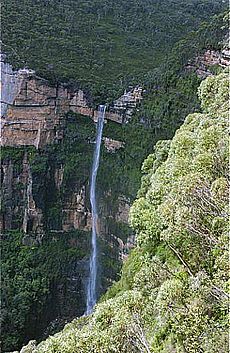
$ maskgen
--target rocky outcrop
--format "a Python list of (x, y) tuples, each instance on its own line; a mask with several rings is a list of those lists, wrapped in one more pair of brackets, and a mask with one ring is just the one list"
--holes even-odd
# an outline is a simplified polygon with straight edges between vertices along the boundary
[[(12, 227), (12, 198), (13, 190), (12, 186), (13, 180), (13, 164), (11, 160), (7, 160), (2, 162), (1, 176), (2, 180), (1, 187), (2, 187), (1, 198), (2, 196), (1, 205), (2, 209), (1, 218), (1, 229), (11, 229)], [(3, 201), (4, 199), (4, 203), (3, 205)]]
[(108, 152), (113, 153), (120, 149), (120, 148), (124, 147), (124, 142), (120, 141), (105, 137), (106, 138), (103, 138), (104, 145), (106, 149)]
[(113, 102), (113, 104), (109, 107), (109, 111), (107, 112), (105, 117), (110, 120), (113, 120), (120, 123), (127, 123), (130, 118), (131, 118), (134, 111), (138, 104), (140, 104), (140, 103), (143, 98), (142, 93), (143, 95), (143, 91), (142, 87), (136, 86), (138, 87), (130, 87), (130, 88), (129, 92), (125, 91), (123, 95)]
[(62, 231), (69, 231), (75, 229), (81, 229), (87, 231), (91, 229), (91, 214), (86, 204), (86, 187), (87, 186), (83, 185), (78, 192), (72, 192), (66, 200), (63, 206), (62, 213)]
[(119, 222), (127, 223), (128, 225), (128, 220), (130, 208), (131, 203), (130, 200), (126, 199), (124, 196), (120, 196), (118, 199), (118, 207), (116, 215), (116, 221)]
[(226, 48), (221, 51), (207, 50), (205, 51), (203, 55), (200, 55), (196, 57), (194, 61), (189, 61), (187, 67), (186, 65), (186, 69), (190, 70), (194, 70), (198, 76), (199, 77), (203, 79), (207, 77), (212, 75), (212, 73), (209, 69), (213, 66), (220, 66), (224, 68), (229, 66), (230, 64), (230, 50)]
[[(40, 242), (44, 234), (43, 217), (43, 213), (41, 209), (36, 205), (33, 195), (33, 183), (32, 174), (30, 169), (30, 165), (28, 160), (27, 153), (25, 153), (23, 161), (22, 181), (25, 186), (24, 199), (24, 215), (23, 219), (22, 228), (25, 234), (36, 234), (36, 241)], [(25, 236), (24, 241), (30, 242), (30, 237), (26, 238)]]
[(1, 224), (1, 230), (22, 229), (27, 237), (25, 239), (25, 243), (31, 243), (32, 239), (30, 237), (32, 234), (35, 242), (40, 242), (44, 234), (43, 216), (43, 212), (37, 205), (34, 199), (33, 192), (33, 181), (28, 158), (26, 151), (22, 161), (15, 164), (12, 159), (8, 158), (2, 161), (2, 201)]
[[(50, 86), (46, 80), (38, 77), (32, 72), (28, 70), (22, 70), (18, 72), (18, 76), (20, 76), (20, 89), (12, 103), (7, 101), (7, 109), (4, 110), (2, 118), (2, 127), (1, 144), (8, 146), (16, 146), (33, 145), (38, 148), (62, 138), (62, 129), (64, 122), (64, 115), (69, 110), (68, 99), (68, 94), (67, 90), (59, 86), (54, 87)], [(4, 92), (5, 88), (3, 85), (2, 89)]]
[[(14, 71), (10, 65), (4, 62), (4, 56), (1, 56), (1, 66), (2, 74), (1, 89), (2, 93), (1, 108), (2, 125), (1, 138), (1, 146), (19, 146), (32, 145), (39, 148), (59, 140), (63, 138), (63, 129), (66, 123), (65, 118), (66, 113), (71, 112), (78, 113), (97, 121), (98, 116), (98, 112), (91, 107), (86, 98), (85, 93), (81, 90), (74, 91), (64, 85), (58, 84), (52, 86), (48, 81), (36, 75), (34, 71), (25, 69)], [(142, 88), (136, 87), (125, 93), (108, 108), (105, 115), (105, 118), (119, 123), (123, 123), (129, 120), (135, 108), (140, 102), (142, 98)]]

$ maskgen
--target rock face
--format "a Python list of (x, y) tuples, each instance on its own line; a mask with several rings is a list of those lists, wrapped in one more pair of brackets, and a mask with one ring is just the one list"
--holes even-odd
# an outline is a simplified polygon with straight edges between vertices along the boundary
[(125, 91), (123, 95), (113, 102), (112, 106), (109, 107), (109, 111), (105, 114), (106, 119), (115, 121), (116, 122), (121, 123), (125, 123), (131, 118), (134, 111), (137, 106), (141, 101), (143, 98), (142, 93), (143, 95), (143, 91), (142, 87), (136, 87), (132, 88), (127, 92)]
[(220, 66), (224, 68), (229, 66), (230, 64), (230, 51), (229, 49), (225, 49), (221, 51), (222, 52), (211, 50), (206, 50), (204, 54), (196, 57), (195, 61), (191, 62), (190, 61), (186, 67), (186, 68), (190, 70), (195, 70), (195, 71), (198, 76), (199, 77), (203, 79), (213, 74), (210, 70), (210, 67), (215, 66)]
[(13, 68), (8, 64), (4, 62), (5, 56), (4, 58), (4, 54), (0, 54), (1, 56), (0, 60), (1, 78), (1, 116), (4, 116), (7, 110), (8, 105), (12, 105), (15, 99), (21, 88), (22, 77), (19, 73), (19, 72), (13, 70)]
[(34, 199), (32, 190), (33, 186), (33, 181), (29, 163), (27, 153), (25, 153), (23, 161), (22, 182), (25, 186), (24, 199), (25, 197), (24, 208), (24, 214), (22, 226), (24, 233), (27, 234), (31, 233), (36, 234), (36, 238), (39, 242), (42, 237), (44, 232), (43, 221), (43, 214), (41, 209), (37, 207)]
[(124, 143), (121, 141), (116, 140), (109, 138), (105, 137), (104, 139), (103, 137), (103, 140), (105, 147), (106, 148), (108, 152), (113, 153), (117, 151), (119, 149), (123, 147), (124, 147)]
[(87, 231), (91, 229), (91, 214), (86, 204), (86, 187), (87, 186), (83, 185), (78, 192), (73, 192), (66, 200), (66, 201), (63, 206), (62, 213), (62, 230), (65, 231), (69, 231), (75, 229), (82, 229)]
[[(2, 139), (1, 144), (8, 146), (15, 146), (33, 145), (38, 148), (62, 138), (62, 129), (64, 121), (64, 114), (69, 110), (68, 99), (68, 94), (67, 90), (60, 86), (51, 87), (46, 80), (39, 78), (29, 71), (24, 70), (18, 71), (18, 76), (20, 76), (20, 89), (12, 103), (8, 102), (7, 109), (3, 110), (2, 123)], [(3, 85), (2, 89), (4, 92), (5, 88)]]
[(40, 241), (44, 232), (42, 211), (36, 204), (32, 193), (33, 181), (27, 154), (26, 152), (21, 165), (15, 165), (11, 159), (4, 159), (2, 162), (2, 198), (3, 210), (1, 213), (1, 230), (22, 229), (26, 235), (31, 233), (36, 234), (36, 241)]
[[(32, 175), (31, 168), (26, 151), (21, 162), (17, 165), (10, 159), (3, 160), (2, 165), (2, 200), (4, 204), (4, 208), (1, 219), (1, 226), (2, 230), (18, 229), (22, 229), (25, 235), (35, 235), (38, 242), (41, 240), (45, 232), (44, 221), (45, 205), (42, 206), (42, 202), (37, 202), (38, 197), (40, 200), (45, 199), (46, 187), (40, 190), (38, 195), (34, 195), (34, 180)], [(80, 229), (88, 231), (91, 227), (91, 216), (86, 203), (86, 186), (82, 185), (79, 190), (73, 190), (64, 197), (61, 212), (61, 227), (57, 230), (65, 232), (76, 229)], [(56, 169), (52, 175), (53, 181), (59, 191), (62, 184), (64, 171), (62, 167), (60, 169)], [(36, 180), (36, 184), (42, 184), (42, 180)], [(51, 176), (47, 175), (43, 177), (46, 179)], [(20, 170), (17, 169), (20, 165)]]
[[(2, 123), (1, 146), (19, 146), (32, 145), (39, 148), (59, 140), (63, 138), (63, 128), (65, 124), (65, 114), (71, 111), (75, 113), (78, 113), (97, 121), (97, 111), (90, 107), (83, 90), (74, 91), (62, 85), (58, 84), (51, 86), (48, 81), (37, 76), (34, 71), (25, 69), (17, 71), (13, 71), (12, 67), (3, 61), (5, 57), (1, 56), (1, 68), (2, 72), (1, 89), (2, 96), (1, 111)], [(119, 123), (124, 123), (130, 118), (135, 108), (140, 102), (142, 98), (142, 88), (136, 87), (123, 95), (113, 104), (106, 113), (105, 118)]]

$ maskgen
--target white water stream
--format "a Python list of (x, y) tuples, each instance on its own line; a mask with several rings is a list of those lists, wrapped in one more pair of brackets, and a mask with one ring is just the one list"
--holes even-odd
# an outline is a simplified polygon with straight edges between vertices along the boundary
[(99, 105), (98, 115), (97, 128), (96, 142), (93, 159), (93, 163), (91, 176), (90, 191), (90, 198), (92, 213), (92, 236), (91, 241), (92, 247), (90, 261), (90, 271), (87, 289), (86, 315), (91, 313), (96, 303), (97, 297), (96, 289), (97, 271), (97, 225), (98, 217), (97, 213), (96, 190), (96, 183), (97, 173), (99, 165), (101, 143), (104, 120), (106, 105)]

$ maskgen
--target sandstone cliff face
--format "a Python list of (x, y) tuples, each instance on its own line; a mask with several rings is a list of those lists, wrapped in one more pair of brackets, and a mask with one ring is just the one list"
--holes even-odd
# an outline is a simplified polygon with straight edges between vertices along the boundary
[[(39, 194), (34, 195), (34, 183), (44, 183), (44, 179), (34, 181), (32, 175), (30, 162), (26, 151), (23, 157), (17, 165), (12, 159), (4, 159), (2, 162), (2, 199), (3, 207), (1, 223), (2, 230), (21, 229), (27, 235), (36, 235), (36, 240), (40, 242), (47, 229), (44, 224), (45, 212), (46, 205), (38, 205), (37, 199), (43, 200), (47, 191), (45, 186), (39, 190)], [(66, 195), (62, 201), (61, 218), (62, 220), (60, 228), (57, 230), (63, 232), (76, 229), (82, 229), (88, 231), (91, 227), (91, 218), (90, 213), (86, 204), (86, 188), (83, 184), (79, 190), (74, 190)], [(62, 168), (56, 169), (51, 177), (58, 191), (62, 184), (64, 170)], [(42, 177), (46, 179), (50, 177), (48, 169), (47, 174)]]
[[(97, 122), (98, 112), (91, 107), (87, 101), (85, 93), (81, 90), (75, 91), (60, 84), (53, 86), (46, 80), (37, 76), (34, 71), (25, 69), (14, 71), (11, 66), (3, 61), (5, 57), (1, 57), (1, 67), (2, 73), (1, 90), (2, 94), (1, 113), (2, 120), (1, 143), (2, 146), (21, 146), (32, 145), (39, 148), (51, 143), (56, 142), (63, 138), (63, 130), (65, 123), (65, 114), (71, 111), (81, 114)], [(119, 123), (123, 123), (130, 119), (134, 109), (140, 102), (142, 98), (142, 88), (136, 87), (119, 98), (106, 112), (105, 118)]]
[(86, 185), (83, 185), (78, 192), (74, 192), (68, 197), (63, 205), (62, 214), (62, 231), (68, 231), (74, 229), (82, 229), (87, 231), (91, 229), (91, 214), (89, 209), (87, 205), (86, 189)]
[(195, 71), (198, 76), (199, 77), (203, 79), (211, 75), (212, 75), (212, 73), (209, 69), (213, 66), (220, 66), (224, 68), (229, 66), (230, 64), (230, 50), (228, 49), (221, 50), (223, 51), (206, 50), (203, 55), (201, 55), (197, 56), (195, 60), (188, 63), (189, 64), (185, 67), (190, 70), (195, 70)]
[(27, 153), (25, 153), (23, 159), (17, 165), (11, 158), (3, 159), (2, 164), (2, 203), (3, 209), (1, 215), (1, 230), (22, 229), (26, 235), (30, 233), (36, 234), (36, 238), (38, 242), (40, 241), (44, 231), (43, 226), (43, 216), (42, 211), (36, 204), (34, 199), (32, 190), (33, 184), (32, 176), (28, 159)]
[(18, 74), (21, 78), (20, 90), (13, 101), (13, 103), (7, 103), (7, 108), (2, 118), (2, 145), (11, 146), (18, 146), (33, 145), (38, 148), (62, 138), (62, 130), (64, 122), (64, 115), (69, 108), (68, 101), (68, 94), (67, 90), (60, 86), (51, 87), (46, 80), (39, 78), (29, 71), (22, 71)]

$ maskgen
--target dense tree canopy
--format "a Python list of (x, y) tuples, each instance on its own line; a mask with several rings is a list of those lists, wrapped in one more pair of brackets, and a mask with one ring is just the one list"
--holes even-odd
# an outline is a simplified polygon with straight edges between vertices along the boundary
[(26, 0), (19, 2), (15, 0), (3, 0), (2, 7), (2, 33), (3, 49), (8, 55), (8, 59), (17, 67), (27, 66), (53, 81), (62, 81), (82, 86), (89, 89), (93, 94), (94, 98), (103, 100), (113, 98), (129, 84), (138, 83), (139, 79), (161, 63), (167, 56), (173, 45), (187, 33), (198, 28), (202, 21), (208, 20), (212, 15), (217, 14), (224, 10), (227, 6), (225, 2), (216, 0), (190, 0), (185, 2), (181, 0), (160, 1), (156, 0), (137, 0), (130, 2), (122, 0), (113, 1), (101, 0), (60, 0)]

